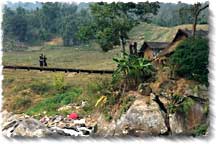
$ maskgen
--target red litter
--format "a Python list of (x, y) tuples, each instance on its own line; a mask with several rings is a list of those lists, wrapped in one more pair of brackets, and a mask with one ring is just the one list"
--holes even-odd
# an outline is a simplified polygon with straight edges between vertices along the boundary
[(72, 114), (68, 115), (68, 118), (73, 119), (77, 119), (78, 118), (78, 114), (76, 113), (70, 113)]

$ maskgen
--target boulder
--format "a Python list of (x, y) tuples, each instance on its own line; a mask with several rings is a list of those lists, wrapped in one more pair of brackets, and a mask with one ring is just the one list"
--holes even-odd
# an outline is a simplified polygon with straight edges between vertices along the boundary
[(118, 120), (116, 124), (115, 135), (128, 135), (126, 134), (139, 136), (142, 135), (158, 135), (166, 133), (168, 129), (166, 126), (164, 116), (159, 107), (157, 103), (152, 100), (151, 100), (150, 104), (146, 104), (146, 102), (144, 98), (140, 99), (135, 100), (133, 104), (126, 113), (127, 114), (122, 115), (122, 117)]
[(151, 86), (150, 88), (149, 83), (141, 83), (138, 87), (138, 92), (143, 95), (148, 96), (149, 96), (152, 91)]
[(193, 96), (198, 97), (203, 99), (208, 100), (208, 88), (204, 85), (192, 85), (186, 89), (184, 93), (185, 96)]
[(4, 118), (6, 117), (2, 118), (6, 120), (4, 120), (2, 124), (2, 131), (3, 135), (7, 136), (8, 137), (20, 136), (29, 137), (44, 137), (48, 135), (51, 135), (51, 131), (44, 125), (37, 120), (30, 117), (26, 115), (21, 114), (19, 115), (12, 115), (6, 119)]
[(94, 135), (98, 136), (107, 137), (114, 136), (115, 133), (116, 123), (114, 120), (111, 122), (107, 122), (104, 117), (102, 113), (98, 118), (97, 121), (97, 127), (96, 134)]
[(171, 132), (173, 135), (182, 134), (184, 135), (189, 134), (193, 134), (194, 131), (196, 127), (201, 125), (203, 124), (207, 124), (208, 119), (206, 106), (209, 105), (206, 103), (197, 101), (190, 98), (186, 98), (189, 99), (193, 102), (190, 105), (189, 107), (189, 104), (186, 110), (186, 105), (184, 109), (185, 110), (183, 110), (178, 107), (175, 113), (169, 115), (169, 120)]

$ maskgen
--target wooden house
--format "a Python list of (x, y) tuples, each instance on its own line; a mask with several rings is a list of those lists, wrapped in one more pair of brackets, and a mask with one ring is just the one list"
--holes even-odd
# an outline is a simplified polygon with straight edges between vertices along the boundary
[(150, 60), (154, 59), (161, 51), (169, 45), (169, 43), (165, 42), (144, 42), (141, 47), (138, 53), (138, 54), (140, 57), (144, 57)]

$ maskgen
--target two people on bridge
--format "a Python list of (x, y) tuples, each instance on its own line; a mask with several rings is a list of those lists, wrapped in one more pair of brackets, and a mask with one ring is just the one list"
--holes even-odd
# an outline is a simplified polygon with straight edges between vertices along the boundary
[(39, 63), (40, 67), (47, 67), (47, 57), (43, 54), (42, 53), (39, 57)]

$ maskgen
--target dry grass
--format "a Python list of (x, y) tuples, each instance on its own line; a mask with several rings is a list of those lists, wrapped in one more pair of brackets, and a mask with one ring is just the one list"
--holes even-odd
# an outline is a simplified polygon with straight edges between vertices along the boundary
[[(27, 109), (36, 105), (40, 102), (45, 99), (53, 96), (57, 93), (55, 89), (52, 87), (54, 79), (55, 75), (60, 74), (60, 73), (45, 72), (34, 71), (16, 70), (3, 70), (4, 79), (3, 82), (3, 109), (7, 109), (8, 111), (12, 111), (18, 113), (23, 112)], [(90, 94), (89, 96), (88, 89), (89, 85), (93, 84), (105, 79), (111, 79), (111, 75), (98, 75), (90, 74), (92, 75), (85, 74), (65, 73), (61, 73), (64, 76), (66, 86), (70, 87), (71, 88), (76, 88), (80, 87), (83, 91), (82, 95), (80, 96), (80, 100), (83, 99), (87, 99), (88, 101)], [(45, 87), (45, 85), (40, 85), (41, 84), (45, 84), (51, 86), (51, 88), (46, 91), (43, 93), (37, 93), (32, 90), (31, 84), (33, 84), (33, 83), (38, 85), (38, 86)], [(19, 99), (21, 99), (24, 97), (30, 99), (32, 103), (27, 107), (24, 106), (24, 105), (17, 108), (14, 107)]]

